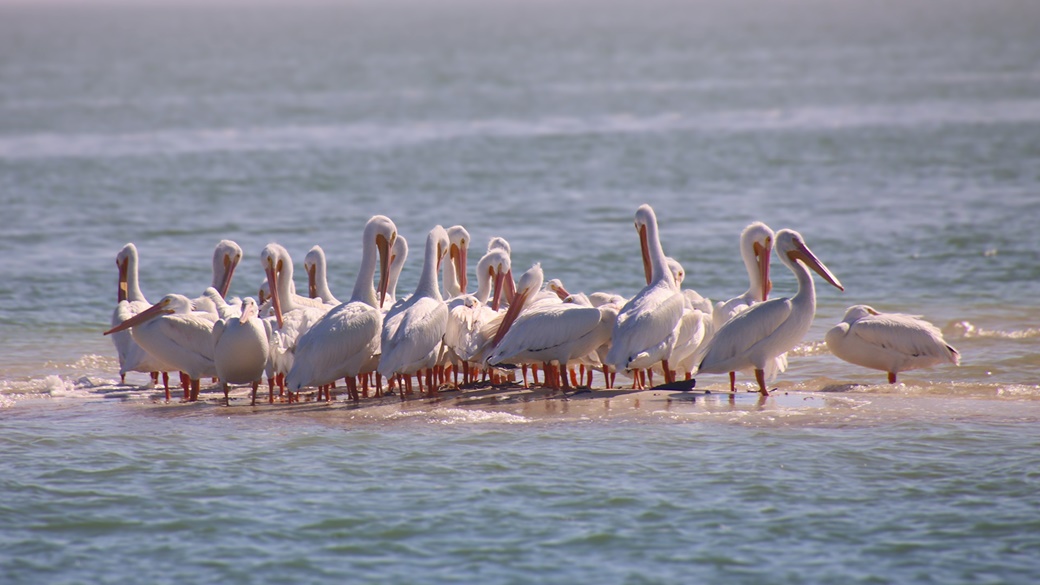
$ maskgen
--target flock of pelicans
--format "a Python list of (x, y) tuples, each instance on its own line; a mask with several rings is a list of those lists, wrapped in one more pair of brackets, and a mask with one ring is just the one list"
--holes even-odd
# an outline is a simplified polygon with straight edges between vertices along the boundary
[[(559, 390), (591, 383), (593, 370), (600, 370), (609, 389), (619, 371), (632, 378), (634, 389), (652, 386), (655, 372), (664, 378), (663, 388), (692, 388), (695, 373), (729, 374), (731, 391), (735, 391), (735, 373), (752, 369), (760, 392), (768, 395), (766, 383), (787, 367), (786, 354), (807, 334), (815, 314), (815, 290), (810, 268), (841, 291), (844, 287), (792, 229), (774, 231), (757, 221), (742, 232), (739, 245), (751, 285), (744, 294), (715, 305), (694, 291), (681, 288), (684, 270), (663, 251), (653, 208), (643, 204), (635, 214), (647, 285), (630, 300), (610, 293), (570, 294), (556, 278), (546, 283), (537, 263), (514, 283), (508, 242), (494, 237), (476, 267), (477, 291), (468, 295), (467, 259), (470, 236), (462, 226), (432, 228), (426, 239), (423, 268), (414, 294), (395, 299), (397, 280), (409, 251), (391, 219), (377, 214), (368, 221), (363, 232), (362, 262), (350, 300), (340, 302), (328, 289), (324, 251), (317, 245), (307, 254), (308, 296), (296, 294), (291, 257), (283, 246), (269, 243), (259, 256), (266, 276), (257, 299), (224, 299), (243, 252), (233, 241), (221, 241), (214, 252), (212, 285), (198, 299), (172, 293), (151, 305), (139, 288), (137, 249), (129, 243), (118, 253), (118, 301), (109, 331), (118, 351), (122, 380), (129, 371), (150, 372), (155, 384), (161, 371), (169, 401), (168, 371), (180, 371), (186, 400), (197, 400), (201, 378), (218, 378), (227, 400), (229, 384), (253, 384), (252, 402), (265, 373), (272, 403), (275, 384), (291, 403), (304, 388), (317, 389), (319, 399), (331, 400), (336, 381), (344, 378), (353, 401), (369, 392), (411, 394), (414, 375), (420, 392), (432, 394), (443, 384), (509, 379), (521, 368), (525, 388), (529, 366), (536, 382), (540, 367), (544, 386)], [(958, 364), (959, 356), (934, 325), (910, 315), (880, 313), (865, 305), (855, 305), (825, 337), (831, 352), (850, 363), (887, 372), (891, 384), (899, 372), (947, 362)], [(770, 299), (770, 256), (774, 252), (799, 281), (793, 297)]]

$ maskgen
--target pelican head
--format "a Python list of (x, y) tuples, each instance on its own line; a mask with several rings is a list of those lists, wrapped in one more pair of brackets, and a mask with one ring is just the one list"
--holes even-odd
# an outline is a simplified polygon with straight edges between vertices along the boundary
[(741, 234), (740, 241), (741, 255), (749, 274), (749, 280), (753, 283), (751, 291), (760, 296), (759, 301), (766, 300), (771, 289), (771, 282), (769, 277), (770, 265), (770, 256), (774, 243), (774, 232), (765, 224), (761, 222), (754, 222), (746, 227)]
[(242, 302), (241, 315), (238, 320), (242, 324), (246, 324), (250, 319), (259, 317), (259, 309), (256, 300), (251, 297), (246, 297)]
[(482, 303), (486, 303), (493, 289), (492, 309), (497, 311), (500, 305), (504, 279), (511, 269), (511, 263), (509, 255), (501, 247), (489, 251), (479, 260), (477, 266), (478, 285), (476, 296)]
[(843, 318), (843, 322), (850, 323), (850, 324), (867, 317), (879, 315), (880, 313), (871, 307), (866, 305), (853, 305), (848, 308)]
[(541, 289), (544, 279), (544, 274), (540, 264), (536, 263), (526, 272), (522, 276), (517, 285), (516, 293), (491, 343), (491, 347), (496, 347), (520, 314), (530, 298)]
[(561, 300), (565, 300), (570, 294), (559, 279), (555, 278), (548, 281), (545, 285), (548, 290), (556, 294)]
[(175, 294), (169, 294), (153, 305), (135, 316), (104, 332), (103, 335), (107, 335), (128, 329), (134, 327), (158, 317), (170, 314), (178, 313), (185, 314), (189, 313), (193, 310), (192, 301), (183, 295)]
[(368, 220), (365, 226), (363, 234), (363, 250), (374, 243), (378, 257), (378, 263), (380, 274), (379, 284), (377, 292), (378, 306), (382, 306), (388, 289), (390, 252), (397, 238), (397, 231), (395, 223), (384, 215), (375, 215)]
[(136, 270), (138, 259), (138, 253), (135, 244), (131, 243), (127, 243), (116, 255), (116, 262), (118, 270), (118, 280), (117, 301), (121, 301), (128, 300), (129, 274), (131, 269)]
[(314, 245), (304, 258), (304, 269), (308, 276), (308, 296), (315, 299), (319, 296), (317, 288), (318, 274), (319, 268), (324, 276), (326, 265), (326, 256), (320, 245)]
[(495, 249), (502, 249), (507, 255), (511, 255), (511, 247), (508, 241), (504, 238), (497, 236), (490, 238), (487, 248), (488, 253), (489, 252)]
[(467, 268), (468, 245), (471, 240), (469, 233), (462, 225), (456, 225), (447, 229), (450, 245), (449, 253), (451, 261), (455, 267), (457, 281), (462, 294), (466, 294), (468, 285)]
[(213, 258), (213, 281), (212, 286), (220, 293), (221, 297), (226, 297), (231, 283), (234, 272), (242, 257), (242, 250), (238, 244), (230, 240), (221, 240), (215, 247)]
[(450, 239), (446, 230), (441, 225), (437, 225), (428, 233), (427, 246), (434, 247), (436, 255), (436, 269), (439, 271), (443, 259), (448, 256), (451, 245)]
[(677, 288), (680, 287), (685, 278), (685, 272), (683, 266), (678, 261), (671, 257), (666, 258), (667, 265), (672, 275)]
[(843, 292), (844, 288), (838, 280), (830, 271), (812, 252), (806, 245), (802, 236), (798, 232), (788, 229), (782, 229), (776, 233), (775, 246), (781, 260), (797, 273), (795, 266), (800, 263), (816, 272), (828, 282)]
[(286, 291), (280, 290), (280, 285), (283, 281), (287, 281), (285, 285), (287, 289), (291, 285), (292, 277), (292, 264), (287, 250), (278, 243), (268, 243), (261, 252), (261, 262), (266, 274), (272, 307), (274, 311), (278, 327), (281, 328), (283, 324), (282, 303), (282, 296)]

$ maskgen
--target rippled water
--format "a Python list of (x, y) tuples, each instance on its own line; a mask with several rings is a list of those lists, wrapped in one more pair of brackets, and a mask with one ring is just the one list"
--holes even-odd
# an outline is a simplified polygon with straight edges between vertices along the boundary
[[(1040, 98), (1040, 7), (1015, 0), (868, 2), (465, 0), (285, 4), (229, 0), (225, 4), (8, 2), (0, 2), (0, 245), (6, 273), (0, 281), (0, 482), (0, 581), (6, 582), (369, 581), (592, 582), (1028, 582), (1040, 577), (1037, 482), (1040, 405)], [(129, 240), (140, 249), (142, 290), (153, 300), (170, 291), (198, 294), (208, 283), (211, 248), (221, 237), (234, 239), (247, 251), (231, 293), (253, 296), (262, 279), (258, 251), (269, 241), (282, 242), (299, 259), (316, 242), (326, 248), (333, 292), (351, 289), (359, 259), (360, 228), (372, 213), (388, 214), (416, 247), (433, 224), (465, 224), (479, 246), (494, 234), (508, 237), (521, 270), (536, 261), (574, 290), (636, 292), (641, 275), (632, 213), (644, 201), (657, 209), (666, 251), (686, 266), (687, 285), (718, 301), (746, 288), (735, 241), (751, 220), (798, 229), (847, 290), (819, 287), (816, 321), (769, 401), (659, 398), (637, 405), (626, 396), (500, 404), (450, 397), (439, 403), (255, 409), (157, 404), (142, 375), (119, 388), (114, 348), (102, 335), (115, 301), (114, 254)], [(963, 364), (903, 374), (900, 386), (877, 385), (884, 375), (845, 364), (827, 353), (822, 334), (854, 303), (926, 316), (962, 354)], [(794, 279), (776, 263), (774, 294), (793, 293)], [(415, 285), (420, 263), (413, 257), (400, 280), (405, 291)], [(708, 375), (697, 386), (720, 390), (726, 380)]]

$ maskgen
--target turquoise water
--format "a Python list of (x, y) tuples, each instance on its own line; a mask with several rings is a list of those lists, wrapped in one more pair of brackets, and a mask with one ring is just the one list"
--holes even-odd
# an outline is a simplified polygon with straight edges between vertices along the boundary
[[(0, 247), (5, 269), (0, 284), (0, 527), (0, 580), (6, 583), (378, 581), (403, 582), (1031, 582), (1040, 578), (1040, 480), (1040, 230), (1040, 6), (1030, 2), (610, 1), (276, 2), (8, 2), (0, 2)], [(209, 390), (202, 405), (160, 404), (143, 375), (121, 388), (107, 327), (115, 300), (115, 253), (130, 240), (140, 249), (142, 290), (153, 302), (168, 292), (201, 294), (216, 241), (234, 238), (246, 252), (230, 292), (253, 296), (262, 279), (259, 249), (278, 240), (299, 260), (316, 243), (328, 253), (332, 292), (350, 291), (360, 259), (360, 228), (373, 213), (388, 214), (415, 247), (434, 224), (465, 224), (479, 249), (490, 236), (506, 236), (521, 271), (535, 261), (573, 290), (636, 293), (642, 279), (632, 214), (645, 201), (657, 210), (665, 251), (685, 264), (687, 286), (720, 301), (747, 288), (736, 245), (739, 232), (751, 220), (797, 229), (847, 289), (819, 288), (816, 320), (770, 399), (606, 396), (502, 404), (455, 395), (435, 403), (273, 406), (220, 408)], [(962, 354), (962, 365), (906, 373), (892, 389), (879, 374), (834, 359), (822, 343), (824, 331), (857, 303), (927, 317)], [(795, 279), (774, 262), (774, 294), (792, 294)], [(420, 270), (417, 253), (401, 275), (401, 290), (411, 290)], [(705, 375), (697, 388), (721, 390), (725, 378)]]

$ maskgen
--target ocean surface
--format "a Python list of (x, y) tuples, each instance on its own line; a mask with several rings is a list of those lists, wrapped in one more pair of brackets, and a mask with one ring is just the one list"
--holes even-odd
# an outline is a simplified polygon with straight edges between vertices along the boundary
[[(694, 0), (448, 0), (332, 1), (0, 0), (0, 579), (1, 583), (677, 583), (1035, 583), (1040, 579), (1040, 37), (1040, 3), (1023, 0)], [(492, 235), (509, 239), (518, 272), (536, 262), (571, 290), (636, 293), (643, 279), (633, 214), (642, 202), (655, 206), (665, 251), (685, 265), (685, 286), (722, 301), (748, 288), (736, 243), (742, 227), (755, 220), (796, 229), (845, 286), (845, 293), (818, 281), (816, 320), (769, 399), (724, 395), (725, 376), (699, 376), (697, 393), (605, 394), (501, 403), (448, 392), (440, 400), (249, 406), (240, 390), (230, 408), (210, 389), (199, 404), (164, 403), (145, 375), (131, 374), (123, 387), (107, 329), (116, 298), (115, 254), (128, 241), (139, 247), (141, 288), (152, 302), (171, 291), (197, 296), (209, 283), (213, 245), (227, 237), (246, 250), (230, 293), (254, 297), (263, 279), (258, 252), (271, 240), (285, 245), (298, 263), (314, 243), (325, 247), (332, 292), (347, 297), (360, 262), (360, 230), (371, 214), (388, 214), (413, 247), (399, 290), (416, 286), (425, 234), (436, 224), (465, 226), (474, 238), (470, 268)], [(924, 316), (961, 352), (963, 364), (903, 373), (899, 383), (831, 356), (822, 337), (853, 303)], [(774, 259), (774, 297), (793, 294), (795, 278)]]

